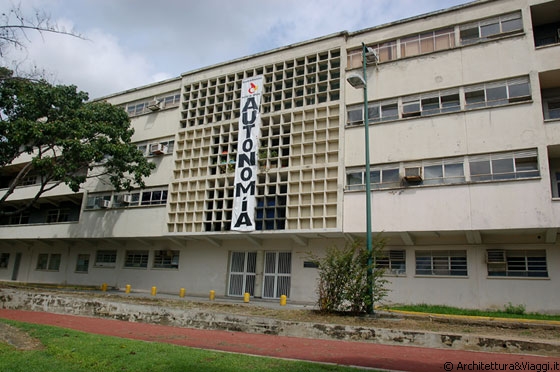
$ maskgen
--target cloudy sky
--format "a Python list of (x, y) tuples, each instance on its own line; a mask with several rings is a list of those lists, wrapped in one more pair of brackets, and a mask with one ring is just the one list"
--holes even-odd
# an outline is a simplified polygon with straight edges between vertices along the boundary
[(26, 50), (2, 50), (1, 63), (8, 66), (13, 60), (20, 61), (20, 68), (36, 67), (47, 72), (51, 81), (62, 84), (74, 84), (94, 98), (177, 76), (187, 71), (345, 30), (354, 31), (470, 2), (467, 0), (165, 0), (0, 0), (0, 8), (4, 14), (14, 6), (19, 6), (25, 15), (33, 17), (36, 10), (45, 12), (59, 27), (82, 35), (86, 40), (53, 34), (26, 33)]

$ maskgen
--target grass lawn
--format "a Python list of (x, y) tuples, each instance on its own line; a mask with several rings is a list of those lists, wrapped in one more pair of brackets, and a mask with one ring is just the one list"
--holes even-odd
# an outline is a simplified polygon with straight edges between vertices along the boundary
[(180, 371), (283, 371), (356, 371), (356, 368), (251, 356), (246, 355), (202, 350), (161, 343), (139, 341), (96, 335), (55, 327), (4, 320), (0, 320), (25, 331), (31, 336), (40, 340), (45, 347), (40, 350), (18, 350), (10, 345), (0, 342), (0, 372), (10, 372), (57, 371), (55, 372), (100, 371), (106, 372), (115, 371), (163, 371), (167, 372)]
[[(398, 310), (425, 313), (452, 315), (480, 316), (484, 317), (501, 318), (529, 319), (538, 320), (560, 321), (560, 315), (550, 315), (534, 313), (524, 313), (524, 311), (512, 311), (511, 307), (507, 307), (502, 311), (498, 310), (496, 311), (476, 310), (458, 308), (447, 306), (419, 304), (417, 305), (406, 305), (390, 306), (387, 310)], [(514, 307), (514, 310), (522, 310)]]

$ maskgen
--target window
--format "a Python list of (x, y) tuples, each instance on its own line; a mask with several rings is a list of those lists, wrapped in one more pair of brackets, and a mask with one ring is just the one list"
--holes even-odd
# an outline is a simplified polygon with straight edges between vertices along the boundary
[(469, 157), (469, 162), (471, 181), (474, 182), (525, 178), (536, 177), (540, 175), (536, 150), (527, 150), (525, 151), (519, 151), (511, 153), (501, 153), (473, 156)]
[(447, 250), (445, 251), (416, 251), (416, 275), (449, 276), (467, 276), (467, 258), (465, 250)]
[(400, 39), (401, 53), (401, 58), (409, 57), (421, 54), (430, 53), (436, 51), (449, 49), (455, 46), (454, 28), (443, 29), (429, 32)]
[(47, 215), (46, 222), (49, 223), (55, 223), (68, 222), (70, 219), (70, 210), (66, 209), (54, 209), (47, 211)]
[(465, 95), (466, 109), (473, 109), (483, 107), (488, 107), (504, 105), (515, 102), (530, 100), (531, 96), (528, 76), (520, 78), (476, 85), (465, 87)]
[(38, 257), (36, 269), (37, 270), (59, 271), (61, 260), (61, 254), (39, 254)]
[(86, 209), (124, 208), (131, 207), (155, 205), (165, 205), (167, 202), (168, 190), (164, 189), (149, 189), (142, 191), (138, 191), (127, 193), (122, 193), (95, 195), (89, 195), (87, 200)]
[(110, 204), (111, 199), (111, 195), (107, 194), (100, 195), (98, 194), (96, 195), (89, 195), (86, 204), (86, 209), (94, 209), (107, 208)]
[(30, 215), (30, 211), (25, 211), (18, 214), (10, 216), (8, 219), (8, 224), (13, 225), (25, 224), (29, 224)]
[(141, 205), (159, 205), (166, 204), (167, 200), (167, 196), (168, 194), (167, 190), (157, 190), (153, 191), (146, 191), (142, 192)]
[(151, 143), (147, 145), (147, 149), (148, 155), (172, 154), (174, 146), (174, 140), (170, 140), (168, 141), (164, 141)]
[(487, 250), (487, 262), (488, 276), (513, 277), (548, 277), (546, 251), (544, 250)]
[(398, 105), (396, 100), (389, 101), (373, 104), (368, 104), (368, 120), (370, 123), (382, 121), (395, 120), (399, 118)]
[(178, 269), (179, 265), (179, 250), (156, 250), (155, 253), (153, 268), (167, 268)]
[[(458, 184), (505, 180), (526, 179), (540, 176), (537, 153), (537, 149), (531, 149), (510, 152), (474, 155), (450, 158), (425, 160), (395, 164), (372, 166), (370, 173), (370, 179), (372, 190), (379, 189), (395, 188), (403, 186), (412, 187), (431, 185)], [(347, 168), (346, 173), (346, 190), (365, 190), (365, 168)], [(413, 182), (407, 179), (407, 171), (414, 167), (415, 175)], [(405, 183), (401, 182), (401, 174), (405, 180)], [(465, 167), (466, 162), (469, 166)]]
[(513, 32), (522, 31), (523, 27), (520, 11), (483, 20), (473, 23), (460, 26), (460, 38), (462, 46), (488, 40), (490, 38)]
[(141, 101), (132, 102), (126, 105), (126, 110), (129, 116), (135, 116), (140, 115), (145, 113), (149, 113), (154, 112), (148, 108), (153, 101), (159, 102), (160, 108), (166, 108), (175, 107), (179, 105), (180, 101), (180, 92), (172, 92), (153, 98), (145, 99)]
[(126, 254), (124, 267), (131, 268), (147, 268), (148, 262), (149, 252), (144, 250), (135, 250), (133, 251), (126, 251)]
[(0, 256), (0, 269), (6, 269), (8, 266), (10, 254), (8, 253), (1, 253)]
[(555, 98), (547, 99), (543, 100), (544, 112), (544, 116), (545, 120), (558, 119), (560, 119), (560, 97)]
[(116, 263), (117, 254), (116, 250), (100, 250), (96, 252), (95, 265), (97, 267), (115, 267)]
[(420, 96), (403, 97), (402, 117), (404, 118), (418, 116), (425, 116), (438, 114), (457, 111), (461, 109), (460, 105), (459, 90), (454, 88), (454, 90), (435, 92), (424, 94)]
[(89, 268), (89, 263), (90, 255), (88, 254), (79, 254), (77, 258), (76, 267), (75, 272), (87, 273)]
[(391, 251), (383, 252), (384, 256), (376, 260), (376, 267), (385, 269), (387, 274), (388, 273), (397, 275), (406, 273), (406, 252), (403, 250), (389, 250)]
[(20, 183), (18, 184), (21, 186), (26, 186), (38, 184), (38, 176), (35, 174), (30, 174), (32, 175), (28, 175), (21, 179)]
[(448, 184), (456, 184), (465, 182), (465, 178), (463, 160), (462, 158), (449, 158), (451, 159), (446, 159), (434, 161), (427, 161), (423, 163), (423, 177), (422, 184), (425, 185)]

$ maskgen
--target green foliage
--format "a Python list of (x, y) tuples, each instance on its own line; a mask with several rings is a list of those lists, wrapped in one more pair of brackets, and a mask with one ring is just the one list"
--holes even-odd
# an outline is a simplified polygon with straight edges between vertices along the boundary
[[(383, 239), (375, 238), (372, 243), (372, 251), (368, 251), (362, 242), (347, 243), (342, 249), (335, 246), (327, 248), (325, 256), (320, 258), (312, 256), (313, 261), (317, 264), (319, 272), (318, 285), (318, 305), (321, 310), (327, 312), (347, 312), (355, 314), (368, 312), (371, 307), (385, 298), (389, 292), (385, 285), (389, 282), (384, 278), (384, 269), (375, 268), (376, 259), (382, 257), (385, 244)], [(368, 285), (368, 275), (371, 279), (371, 285)], [(373, 289), (371, 294), (369, 288)]]
[[(0, 73), (0, 167), (5, 167), (25, 156), (29, 156), (31, 161), (21, 169), (15, 180), (0, 199), (0, 208), (24, 177), (30, 173), (40, 176), (41, 186), (33, 202), (43, 193), (63, 183), (76, 193), (88, 177), (106, 177), (116, 190), (130, 189), (135, 185), (144, 186), (143, 179), (150, 174), (155, 165), (149, 162), (131, 141), (133, 133), (127, 113), (122, 109), (103, 102), (88, 102), (88, 94), (79, 90), (74, 86), (52, 85), (44, 80), (34, 81), (15, 77), (4, 69)], [(31, 202), (22, 209), (31, 207)], [(21, 212), (21, 208), (11, 214)]]
[(526, 308), (524, 304), (514, 305), (510, 302), (509, 301), (507, 305), (504, 305), (504, 311), (509, 314), (521, 315), (525, 314)]
[(25, 330), (41, 341), (45, 348), (40, 350), (22, 351), (0, 342), (0, 353), (1, 357), (0, 372), (26, 372), (41, 371), (74, 372), (151, 371), (155, 372), (212, 371), (232, 372), (241, 370), (262, 371), (312, 371), (355, 371), (355, 368), (250, 356), (246, 355), (202, 350), (155, 342), (147, 342), (95, 335), (56, 327), (7, 321), (6, 322)]
[(553, 315), (534, 313), (525, 313), (525, 305), (513, 305), (514, 308), (522, 307), (523, 313), (515, 313), (514, 309), (508, 310), (509, 305), (504, 306), (505, 310), (489, 310), (467, 309), (438, 305), (417, 304), (415, 305), (393, 305), (388, 308), (388, 310), (398, 310), (424, 313), (457, 315), (472, 316), (479, 316), (495, 318), (515, 318), (526, 319), (543, 320), (560, 321), (560, 315)]

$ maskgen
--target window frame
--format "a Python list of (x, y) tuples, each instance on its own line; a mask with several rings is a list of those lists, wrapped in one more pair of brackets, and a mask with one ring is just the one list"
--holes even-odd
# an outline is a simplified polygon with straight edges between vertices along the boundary
[[(503, 252), (504, 261), (499, 262), (498, 261), (490, 262), (487, 258), (487, 274), (488, 278), (536, 278), (549, 279), (548, 260), (546, 249), (529, 250), (527, 249), (505, 249), (500, 251)], [(543, 267), (544, 266), (544, 270), (539, 270), (535, 268)], [(524, 270), (519, 270), (522, 264)], [(492, 250), (488, 249), (486, 255)]]
[(97, 250), (95, 256), (94, 267), (108, 267), (112, 268), (116, 267), (117, 257), (117, 250)]
[(180, 250), (174, 250), (167, 249), (163, 250), (154, 250), (154, 259), (152, 264), (152, 268), (159, 269), (173, 269), (178, 270), (179, 268), (180, 254)]
[[(468, 256), (466, 250), (415, 250), (415, 275), (425, 277), (468, 277)], [(418, 269), (422, 263), (425, 268)], [(418, 261), (420, 257), (422, 260)], [(429, 267), (424, 266), (429, 265)]]
[[(459, 25), (459, 41), (461, 46), (465, 46), (487, 41), (497, 37), (503, 36), (516, 33), (520, 33), (524, 31), (521, 10), (509, 13), (483, 19), (475, 22)], [(519, 28), (507, 29), (504, 27), (507, 23), (518, 20), (519, 20)], [(497, 24), (497, 31), (488, 33), (484, 29)], [(465, 37), (462, 35), (473, 35), (474, 36)]]
[(76, 260), (75, 272), (78, 273), (88, 273), (89, 269), (90, 258), (90, 254), (78, 254)]
[(127, 250), (125, 253), (125, 258), (123, 266), (124, 268), (141, 269), (147, 269), (149, 261), (149, 250)]
[(60, 265), (62, 261), (62, 255), (57, 253), (38, 253), (37, 263), (35, 269), (37, 271), (49, 271), (56, 272), (60, 271)]
[(399, 276), (400, 275), (406, 275), (406, 250), (387, 250), (382, 252), (382, 256), (376, 259), (375, 266), (380, 269), (384, 269), (386, 274)]

